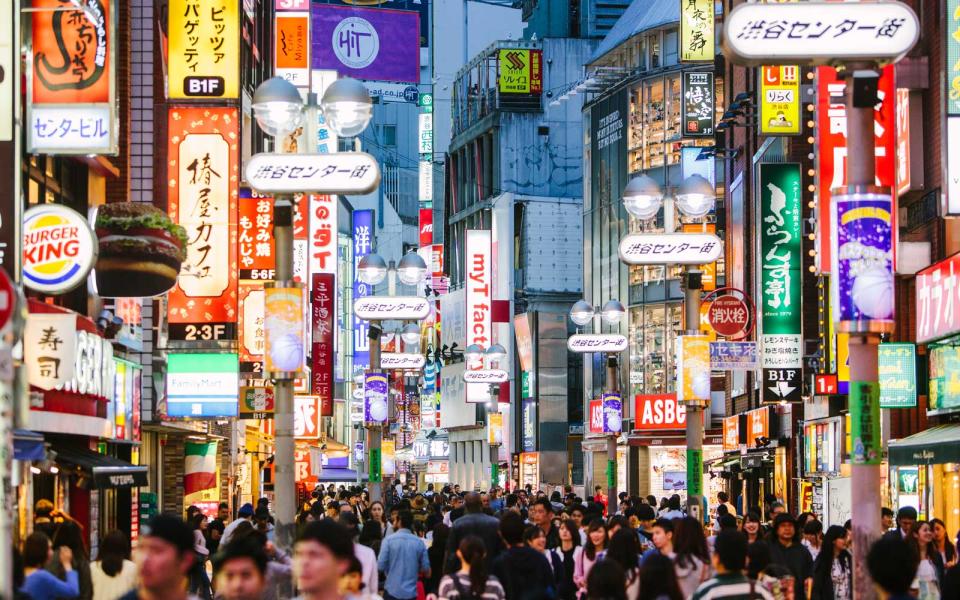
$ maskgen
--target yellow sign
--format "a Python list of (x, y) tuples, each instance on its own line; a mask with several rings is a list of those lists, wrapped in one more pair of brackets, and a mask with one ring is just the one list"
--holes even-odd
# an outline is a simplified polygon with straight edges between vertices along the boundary
[(700, 335), (685, 335), (677, 337), (677, 346), (678, 402), (701, 402), (710, 400), (711, 380), (709, 345), (710, 337)]
[(239, 58), (240, 54), (239, 11), (239, 0), (170, 0), (168, 8), (168, 97), (172, 99), (237, 99), (239, 95)]
[(681, 62), (708, 62), (713, 63), (715, 58), (714, 11), (714, 0), (681, 0), (680, 41)]
[(381, 440), (381, 447), (382, 475), (385, 476), (396, 476), (396, 442), (393, 440)]
[(778, 66), (760, 66), (760, 104), (760, 132), (764, 135), (798, 135), (801, 131), (800, 75), (801, 69), (796, 65), (782, 65)]
[(487, 417), (488, 423), (488, 443), (491, 445), (499, 445), (503, 444), (503, 425), (504, 421), (502, 413), (488, 413)]
[(536, 50), (507, 48), (498, 51), (498, 89), (500, 93), (517, 94), (540, 94), (542, 90), (542, 50)]
[(849, 352), (849, 339), (850, 335), (847, 333), (836, 333), (837, 345), (837, 374), (839, 382), (850, 382)]

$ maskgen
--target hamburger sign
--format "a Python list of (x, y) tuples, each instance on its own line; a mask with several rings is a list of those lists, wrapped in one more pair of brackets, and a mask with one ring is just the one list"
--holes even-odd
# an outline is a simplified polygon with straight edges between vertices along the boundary
[(25, 212), (23, 223), (23, 283), (31, 289), (48, 294), (60, 294), (74, 289), (84, 281), (96, 260), (97, 248), (93, 232), (86, 219), (74, 210), (61, 205), (47, 204), (32, 207)]

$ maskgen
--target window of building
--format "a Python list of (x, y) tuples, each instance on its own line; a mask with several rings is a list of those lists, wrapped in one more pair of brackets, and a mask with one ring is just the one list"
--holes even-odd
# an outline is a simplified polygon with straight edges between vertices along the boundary
[(380, 135), (383, 145), (394, 147), (397, 145), (397, 136), (396, 125), (380, 125)]
[(661, 67), (660, 40), (660, 32), (657, 32), (647, 37), (647, 44), (650, 60), (649, 64), (651, 69), (655, 69)]
[(664, 59), (664, 66), (669, 66), (678, 64), (679, 60), (678, 54), (679, 46), (679, 39), (678, 30), (672, 30), (664, 33), (663, 39)]

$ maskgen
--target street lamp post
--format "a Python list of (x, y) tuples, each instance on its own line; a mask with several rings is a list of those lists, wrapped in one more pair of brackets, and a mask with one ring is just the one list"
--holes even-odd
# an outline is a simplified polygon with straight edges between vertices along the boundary
[[(295, 537), (296, 502), (293, 385), (297, 372), (273, 374), (275, 390), (275, 445), (274, 449), (276, 530), (278, 544), (285, 549), (291, 548)], [(254, 94), (252, 107), (259, 126), (269, 135), (275, 136), (276, 146), (283, 148), (282, 139), (297, 128), (306, 112), (310, 120), (315, 121), (317, 108), (313, 96), (305, 109), (299, 90), (289, 82), (278, 76), (262, 82)], [(320, 108), (328, 125), (342, 137), (356, 136), (365, 129), (371, 116), (372, 102), (363, 85), (354, 80), (342, 79), (331, 85), (325, 94)], [(275, 287), (294, 287), (293, 229), (294, 193), (344, 193), (343, 186), (332, 192), (314, 187), (305, 190), (278, 189), (275, 195), (273, 229), (276, 253)], [(308, 123), (305, 149), (309, 152), (315, 148), (314, 123)], [(272, 191), (252, 177), (248, 172), (246, 180), (261, 191)], [(316, 161), (319, 155), (302, 156), (307, 167)], [(270, 159), (276, 155), (256, 155)], [(364, 91), (358, 92), (357, 85)]]
[[(500, 365), (507, 355), (505, 348), (499, 344), (494, 344), (485, 349), (476, 343), (465, 348), (464, 355), (467, 364), (474, 364), (481, 363), (483, 368), (464, 372), (463, 378), (466, 383), (475, 383), (479, 381), (490, 384), (491, 399), (487, 407), (487, 423), (488, 431), (491, 426), (489, 415), (499, 413), (499, 384), (507, 380), (510, 375), (500, 369)], [(490, 487), (494, 488), (499, 480), (499, 445), (488, 437), (489, 445), (489, 456), (491, 468), (490, 475)]]

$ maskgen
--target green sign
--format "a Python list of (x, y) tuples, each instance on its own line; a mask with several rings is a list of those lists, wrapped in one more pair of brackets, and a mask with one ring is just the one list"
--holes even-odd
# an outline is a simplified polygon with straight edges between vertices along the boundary
[(422, 112), (433, 112), (433, 95), (428, 93), (421, 93), (418, 98), (418, 106), (424, 110)]
[(698, 496), (702, 495), (703, 468), (702, 461), (702, 449), (687, 449), (686, 451), (686, 466), (687, 492), (688, 496)]
[(929, 409), (934, 410), (950, 409), (955, 410), (960, 408), (960, 346), (943, 345), (932, 347), (929, 354)]
[(851, 420), (852, 463), (860, 465), (877, 465), (881, 463), (882, 453), (882, 445), (879, 402), (880, 394), (880, 387), (878, 383), (856, 381), (850, 383), (849, 401)]
[[(606, 471), (607, 479), (607, 489), (613, 488), (616, 486), (617, 478), (617, 464), (616, 460), (609, 460), (608, 458)], [(610, 505), (611, 507), (616, 505), (617, 499), (609, 499)]]
[(499, 464), (494, 461), (491, 465), (491, 486), (495, 486), (499, 485)]
[(531, 383), (531, 376), (530, 372), (526, 371), (522, 371), (521, 376), (521, 390), (522, 398), (526, 399), (532, 397)]
[(370, 450), (369, 461), (369, 483), (382, 483), (382, 471), (381, 467), (382, 457), (380, 448), (374, 448)]
[(916, 349), (914, 343), (884, 343), (878, 345), (878, 375), (880, 387), (880, 408), (911, 408), (917, 406), (916, 369)]

